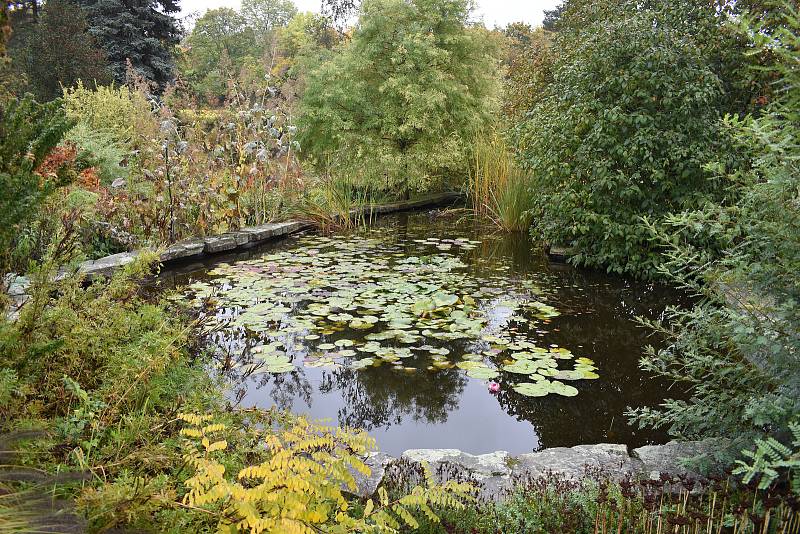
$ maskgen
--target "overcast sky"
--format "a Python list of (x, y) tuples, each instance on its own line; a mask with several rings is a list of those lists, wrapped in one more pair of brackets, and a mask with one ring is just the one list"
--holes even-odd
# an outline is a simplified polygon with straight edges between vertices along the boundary
[[(534, 25), (541, 24), (544, 9), (552, 9), (560, 0), (476, 0), (478, 8), (474, 16), (478, 18), (482, 18), (487, 27), (504, 26), (510, 22), (521, 21)], [(198, 12), (202, 15), (208, 8), (231, 7), (238, 9), (240, 5), (240, 0), (180, 0), (183, 15), (187, 15), (193, 12)], [(319, 11), (321, 0), (293, 0), (300, 11)]]

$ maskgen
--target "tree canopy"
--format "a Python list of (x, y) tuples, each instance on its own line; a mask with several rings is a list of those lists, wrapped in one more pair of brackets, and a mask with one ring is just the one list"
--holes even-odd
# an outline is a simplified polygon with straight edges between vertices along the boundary
[(14, 60), (14, 70), (23, 82), (24, 89), (30, 91), (38, 98), (45, 101), (60, 97), (63, 87), (69, 87), (82, 80), (89, 84), (104, 84), (112, 82), (105, 55), (88, 31), (87, 19), (72, 0), (50, 0), (42, 7), (37, 20), (23, 11), (15, 17), (15, 30), (9, 47)]
[(336, 168), (347, 168), (364, 178), (383, 181), (391, 187), (425, 189), (434, 181), (467, 174), (468, 144), (478, 130), (489, 121), (490, 112), (496, 105), (498, 89), (495, 50), (485, 31), (468, 25), (469, 3), (465, 0), (369, 0), (361, 5), (361, 15), (351, 41), (336, 55), (311, 73), (301, 102), (299, 122), (301, 146), (319, 164), (335, 163)]

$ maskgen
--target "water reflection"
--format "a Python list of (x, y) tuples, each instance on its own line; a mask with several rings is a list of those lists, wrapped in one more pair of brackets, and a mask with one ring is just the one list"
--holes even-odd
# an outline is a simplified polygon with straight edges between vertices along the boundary
[[(413, 447), (452, 447), (478, 453), (501, 449), (519, 453), (547, 447), (603, 442), (626, 443), (633, 446), (666, 439), (660, 432), (643, 432), (628, 426), (623, 414), (626, 407), (657, 404), (663, 397), (665, 385), (644, 375), (636, 366), (644, 344), (656, 342), (632, 320), (638, 315), (658, 317), (666, 303), (674, 302), (678, 295), (667, 289), (548, 263), (545, 257), (533, 251), (526, 235), (493, 235), (468, 217), (437, 217), (426, 214), (401, 215), (382, 219), (378, 226), (391, 228), (395, 243), (407, 254), (414, 254), (413, 239), (466, 237), (482, 241), (477, 247), (460, 255), (469, 266), (469, 273), (486, 281), (486, 291), (510, 278), (530, 280), (562, 314), (537, 326), (531, 337), (538, 337), (542, 346), (553, 344), (571, 349), (576, 354), (593, 358), (600, 369), (601, 380), (572, 382), (579, 391), (578, 397), (525, 397), (511, 390), (511, 383), (521, 378), (504, 373), (497, 379), (502, 389), (496, 396), (488, 393), (485, 381), (470, 379), (460, 369), (425, 370), (426, 362), (413, 362), (407, 366), (419, 368), (413, 372), (403, 372), (384, 366), (357, 371), (349, 368), (301, 368), (296, 372), (278, 375), (241, 373), (253, 361), (246, 332), (217, 332), (210, 337), (221, 349), (221, 358), (239, 364), (230, 373), (232, 396), (243, 405), (278, 406), (341, 425), (368, 429), (378, 441), (380, 448), (394, 454)], [(162, 284), (181, 284), (204, 277), (210, 263), (163, 273)], [(222, 259), (236, 261), (297, 246), (292, 237), (276, 245)], [(493, 305), (490, 317), (494, 329), (509, 330), (502, 306)], [(461, 341), (449, 343), (454, 353), (470, 352), (475, 349)], [(344, 336), (357, 340), (363, 333), (346, 330), (330, 336), (331, 342)], [(301, 347), (293, 353), (296, 362), (307, 356), (296, 332), (292, 343)], [(236, 315), (236, 310), (217, 310), (222, 314)]]

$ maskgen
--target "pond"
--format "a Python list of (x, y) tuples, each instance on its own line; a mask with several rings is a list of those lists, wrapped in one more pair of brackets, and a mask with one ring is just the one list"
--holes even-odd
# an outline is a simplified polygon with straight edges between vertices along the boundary
[(656, 341), (634, 321), (636, 316), (656, 317), (679, 296), (672, 290), (550, 263), (523, 234), (500, 234), (461, 211), (432, 211), (383, 217), (368, 229), (326, 236), (306, 233), (261, 248), (163, 272), (160, 284), (179, 287), (179, 296), (198, 308), (204, 319), (206, 341), (215, 348), (215, 370), (231, 381), (230, 397), (241, 406), (278, 407), (344, 426), (364, 428), (376, 439), (380, 450), (396, 455), (409, 448), (457, 448), (474, 454), (502, 450), (517, 454), (549, 447), (608, 442), (638, 446), (668, 439), (663, 433), (639, 430), (628, 425), (624, 413), (627, 406), (656, 405), (665, 395), (667, 386), (637, 369), (643, 346)]

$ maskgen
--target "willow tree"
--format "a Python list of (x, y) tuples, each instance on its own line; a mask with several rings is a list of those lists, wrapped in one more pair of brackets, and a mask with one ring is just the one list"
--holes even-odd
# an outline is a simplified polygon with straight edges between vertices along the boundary
[(348, 174), (352, 179), (384, 184), (389, 189), (402, 190), (407, 197), (410, 190), (427, 190), (466, 176), (469, 144), (497, 106), (496, 48), (485, 29), (468, 24), (470, 4), (467, 0), (367, 0), (362, 4), (360, 17), (351, 40), (329, 60), (321, 64), (310, 74), (301, 103), (299, 123), (301, 145), (306, 154), (325, 169)]

